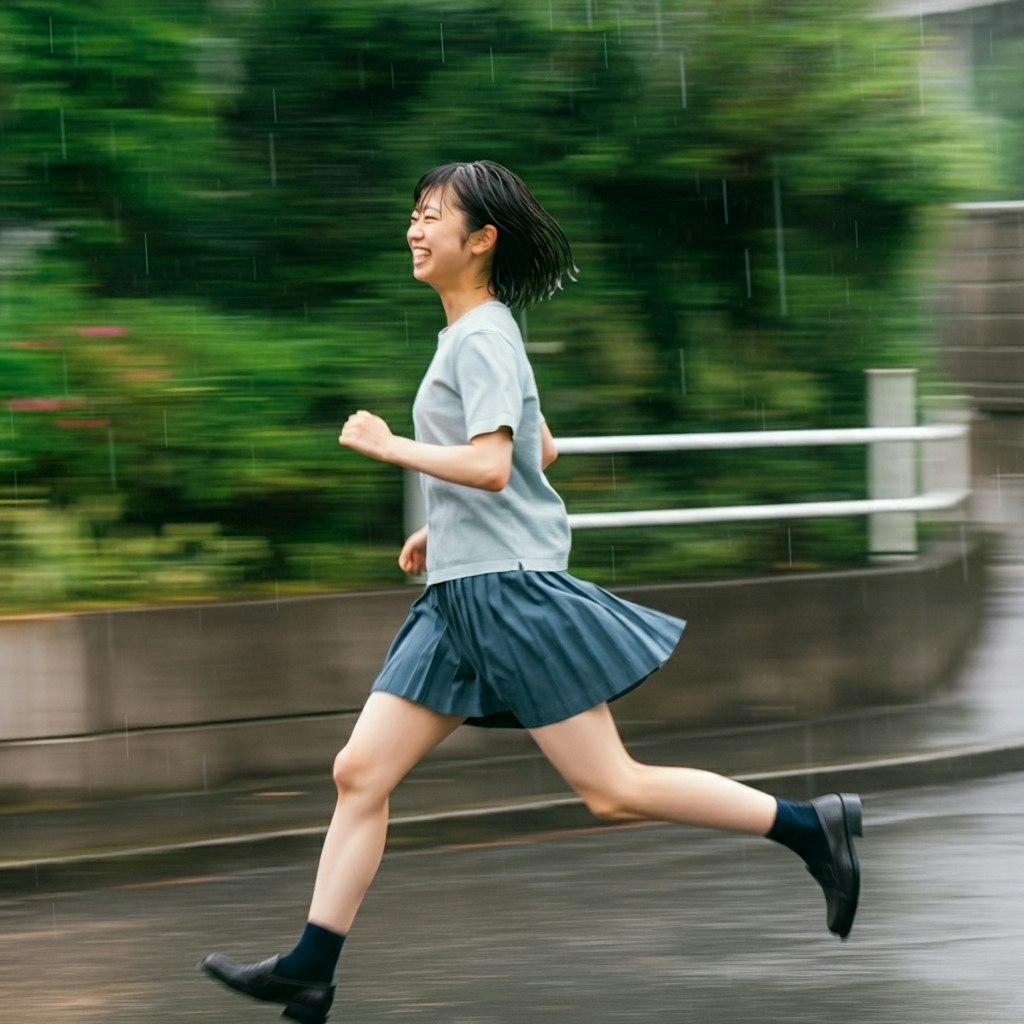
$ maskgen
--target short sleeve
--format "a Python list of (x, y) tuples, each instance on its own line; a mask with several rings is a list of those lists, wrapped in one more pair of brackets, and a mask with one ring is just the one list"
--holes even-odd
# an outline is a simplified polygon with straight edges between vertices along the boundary
[(454, 359), (454, 377), (462, 402), (467, 440), (481, 434), (490, 433), (504, 426), (510, 427), (514, 434), (518, 429), (522, 413), (523, 399), (518, 357), (513, 343), (501, 333), (490, 331), (479, 331), (467, 336), (460, 345)]

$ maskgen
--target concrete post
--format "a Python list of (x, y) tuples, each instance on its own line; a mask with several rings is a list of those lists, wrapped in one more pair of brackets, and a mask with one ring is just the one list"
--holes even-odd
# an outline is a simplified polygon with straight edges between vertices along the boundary
[[(870, 369), (866, 371), (868, 388), (868, 420), (871, 427), (915, 426), (915, 393), (916, 369), (882, 370)], [(874, 499), (913, 497), (916, 493), (916, 475), (914, 441), (874, 443), (869, 446), (869, 498)], [(914, 512), (873, 514), (869, 518), (869, 553), (873, 559), (914, 555), (917, 551), (916, 520)]]

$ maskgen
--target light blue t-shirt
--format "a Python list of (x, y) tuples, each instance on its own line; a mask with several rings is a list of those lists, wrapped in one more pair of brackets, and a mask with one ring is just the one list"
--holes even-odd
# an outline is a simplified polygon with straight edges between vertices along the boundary
[(541, 413), (537, 388), (518, 327), (508, 307), (496, 300), (475, 307), (439, 333), (437, 350), (418, 391), (413, 408), (416, 440), (437, 445), (465, 445), (475, 436), (509, 426), (513, 433), (513, 453), (510, 480), (501, 492), (492, 492), (419, 474), (427, 505), (427, 585), (457, 578), (518, 569), (557, 571), (567, 569), (571, 535), (563, 502), (547, 480), (541, 467)]

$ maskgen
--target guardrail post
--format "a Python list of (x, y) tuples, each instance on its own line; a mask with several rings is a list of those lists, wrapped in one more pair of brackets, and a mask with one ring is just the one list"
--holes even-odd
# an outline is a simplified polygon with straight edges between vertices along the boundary
[[(868, 387), (868, 419), (870, 427), (915, 426), (915, 393), (916, 369), (879, 370), (870, 369), (866, 371)], [(870, 499), (909, 498), (917, 494), (914, 442), (910, 441), (874, 442), (869, 445), (869, 495)], [(917, 553), (916, 520), (913, 512), (885, 512), (869, 516), (869, 553), (872, 558), (902, 557), (911, 556)]]

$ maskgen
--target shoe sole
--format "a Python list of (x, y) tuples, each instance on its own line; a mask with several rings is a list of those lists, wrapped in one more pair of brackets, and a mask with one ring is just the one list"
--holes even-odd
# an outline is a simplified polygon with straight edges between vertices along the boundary
[(853, 840), (854, 836), (863, 837), (863, 814), (861, 798), (856, 794), (838, 793), (842, 807), (847, 848), (853, 875), (853, 884), (851, 888), (851, 899), (844, 914), (835, 922), (834, 933), (838, 935), (842, 941), (846, 941), (852, 928), (859, 902), (860, 882), (860, 867)]

